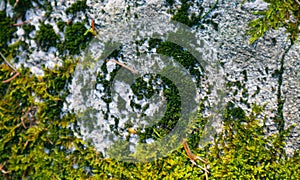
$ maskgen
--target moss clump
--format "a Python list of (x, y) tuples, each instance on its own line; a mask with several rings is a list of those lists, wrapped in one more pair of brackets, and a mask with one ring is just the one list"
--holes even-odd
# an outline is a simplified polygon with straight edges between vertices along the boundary
[[(101, 69), (102, 73), (97, 74), (97, 84), (101, 84), (104, 88), (104, 90), (103, 90), (106, 94), (100, 98), (108, 105), (112, 102), (111, 95), (112, 91), (111, 93), (112, 84), (114, 80), (114, 78), (117, 74), (118, 70), (122, 67), (118, 65), (113, 71), (108, 74), (107, 66), (107, 62), (104, 62), (101, 67)], [(116, 58), (121, 56), (120, 50), (115, 50), (107, 57), (108, 59), (112, 57)], [(108, 80), (106, 79), (107, 75), (110, 75), (110, 80)], [(108, 117), (108, 113), (107, 116), (105, 117), (106, 121)]]
[(86, 5), (86, 0), (78, 0), (80, 1), (76, 1), (74, 4), (70, 5), (72, 6), (66, 9), (66, 14), (74, 14), (80, 11), (83, 11), (89, 7)]
[(160, 45), (162, 41), (161, 39), (155, 39), (151, 38), (150, 40), (149, 38), (148, 45), (149, 45), (148, 50), (150, 50), (154, 48), (157, 48), (159, 44)]
[(175, 3), (175, 0), (166, 0), (167, 4), (171, 6)]
[(209, 156), (211, 176), (215, 179), (240, 179), (238, 178), (247, 179), (297, 179), (300, 173), (299, 166), (300, 157), (298, 151), (292, 158), (288, 158), (285, 153), (280, 150), (285, 146), (282, 142), (282, 136), (286, 137), (289, 133), (289, 129), (279, 134), (275, 134), (268, 136), (265, 132), (266, 127), (265, 124), (266, 119), (259, 119), (264, 108), (254, 104), (251, 112), (249, 116), (245, 116), (240, 109), (231, 104), (225, 114), (224, 129), (218, 138), (215, 139), (215, 145), (210, 150), (210, 156)]
[(199, 6), (200, 13), (197, 15), (194, 13), (193, 12), (190, 16), (189, 13), (189, 9), (192, 4), (191, 2), (189, 3), (188, 4), (187, 0), (181, 0), (182, 5), (181, 6), (174, 15), (173, 14), (172, 20), (185, 24), (190, 27), (198, 24), (202, 17), (201, 16), (203, 9), (203, 7)]
[(153, 41), (149, 42), (149, 46), (153, 47), (157, 46), (157, 50), (156, 48), (157, 53), (162, 54), (167, 56), (172, 57), (189, 71), (191, 75), (195, 77), (197, 81), (197, 85), (199, 85), (201, 81), (201, 77), (204, 75), (197, 69), (199, 69), (198, 66), (203, 72), (203, 68), (194, 56), (182, 47), (174, 43), (166, 41), (165, 42), (161, 42), (158, 40), (151, 40)]
[[(165, 157), (151, 162), (139, 163), (132, 163), (122, 162), (109, 158), (105, 158), (92, 147), (73, 134), (79, 126), (74, 115), (62, 113), (63, 103), (68, 94), (67, 86), (71, 79), (76, 66), (76, 62), (66, 60), (61, 68), (53, 70), (45, 70), (45, 77), (37, 77), (32, 75), (28, 69), (19, 69), (20, 76), (8, 84), (0, 83), (0, 160), (2, 167), (2, 172), (8, 173), (0, 173), (0, 179), (46, 179), (50, 177), (57, 179), (143, 179), (147, 177), (151, 179), (205, 179), (205, 173), (191, 163), (182, 146)], [(214, 142), (200, 149), (197, 141), (187, 140), (192, 152), (196, 155), (207, 159), (209, 166), (209, 179), (298, 179), (300, 172), (300, 156), (298, 150), (293, 157), (288, 158), (285, 153), (280, 154), (279, 148), (283, 146), (278, 139), (278, 135), (266, 136), (264, 132), (265, 126), (259, 124), (260, 120), (258, 118), (262, 108), (254, 106), (251, 114), (247, 116), (238, 108), (230, 103), (224, 117), (224, 129), (219, 137), (216, 137)], [(193, 125), (192, 130), (197, 138), (201, 138), (201, 132), (203, 119), (200, 114), (195, 121), (199, 122), (198, 126)], [(10, 68), (0, 68), (0, 81), (7, 79)], [(41, 101), (35, 102), (36, 97)], [(199, 165), (204, 166), (199, 160)]]
[(64, 29), (67, 24), (68, 23), (61, 21), (59, 21), (56, 23), (58, 27), (61, 32), (64, 32)]
[[(300, 9), (300, 5), (294, 1), (285, 1), (265, 0), (263, 1), (269, 4), (265, 10), (261, 11), (256, 11), (252, 13), (258, 16), (248, 24), (250, 28), (247, 34), (251, 35), (250, 44), (254, 43), (257, 40), (265, 35), (270, 29), (277, 30), (280, 28), (284, 27), (287, 35), (288, 35), (287, 39), (291, 40), (292, 44), (298, 42), (298, 37), (300, 31), (298, 27), (300, 22), (299, 13)], [(251, 0), (246, 0), (249, 1)]]
[[(155, 124), (149, 127), (146, 127), (144, 133), (138, 132), (139, 138), (141, 142), (146, 143), (146, 139), (151, 138), (155, 140), (159, 139), (163, 137), (172, 131), (178, 122), (181, 114), (181, 102), (180, 95), (179, 91), (176, 86), (172, 81), (165, 77), (160, 75), (154, 76), (150, 75), (149, 84), (140, 78), (136, 80), (134, 84), (132, 84), (131, 88), (136, 96), (137, 96), (138, 100), (143, 99), (149, 99), (155, 94), (159, 93), (158, 89), (162, 89), (167, 102), (166, 106), (166, 110), (164, 116)], [(161, 80), (163, 82), (157, 90), (152, 87), (156, 84), (157, 86), (157, 80)], [(141, 107), (134, 107), (138, 109), (141, 109)], [(147, 108), (146, 106), (142, 108)]]
[(16, 30), (16, 27), (13, 27), (12, 24), (14, 23), (11, 18), (7, 17), (5, 11), (0, 11), (0, 44), (0, 50), (3, 51), (3, 49), (7, 48), (7, 43), (13, 38), (13, 34)]
[(45, 2), (43, 6), (43, 7), (46, 11), (45, 17), (48, 18), (49, 18), (53, 10), (53, 7), (52, 7), (50, 2)]
[(30, 32), (33, 32), (31, 31), (35, 30), (35, 26), (34, 26), (30, 24), (26, 24), (21, 27), (23, 28), (25, 32), (25, 35), (28, 39)]
[[(218, 24), (211, 20), (212, 19), (207, 19), (207, 17), (217, 6), (219, 0), (215, 0), (215, 2), (213, 5), (208, 11), (204, 12), (204, 9), (201, 3), (203, 1), (197, 1), (181, 0), (181, 8), (177, 9), (172, 8), (172, 2), (174, 1), (167, 1), (167, 4), (170, 4), (170, 9), (167, 11), (172, 14), (173, 14), (172, 19), (173, 20), (184, 24), (190, 27), (195, 26), (199, 26), (201, 29), (204, 28), (203, 24), (211, 24), (215, 30), (218, 30)], [(190, 7), (194, 7), (193, 8), (197, 7), (198, 11), (197, 13), (192, 12), (190, 11)], [(210, 18), (215, 18), (214, 16)]]
[(37, 43), (42, 49), (42, 50), (47, 51), (51, 47), (57, 47), (57, 44), (61, 42), (60, 41), (59, 36), (55, 33), (52, 25), (48, 24), (43, 24), (43, 22), (40, 26), (40, 30), (38, 31), (37, 32), (35, 39)]
[(88, 44), (92, 38), (91, 32), (86, 35), (83, 34), (88, 30), (86, 29), (83, 23), (78, 22), (74, 24), (67, 27), (65, 31), (65, 42), (59, 46), (59, 50), (62, 54), (65, 50), (68, 50), (69, 54), (72, 55), (79, 54), (81, 49), (82, 50), (85, 49)]
[(20, 17), (24, 18), (26, 11), (32, 7), (32, 0), (19, 0), (19, 1), (15, 7), (14, 6), (16, 2), (16, 0), (9, 0), (10, 5), (14, 7), (15, 17)]

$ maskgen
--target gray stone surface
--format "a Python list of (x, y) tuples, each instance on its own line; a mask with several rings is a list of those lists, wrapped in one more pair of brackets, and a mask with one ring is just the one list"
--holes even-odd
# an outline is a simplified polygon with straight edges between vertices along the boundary
[[(246, 32), (248, 27), (247, 25), (255, 16), (249, 12), (253, 10), (260, 10), (266, 7), (262, 2), (258, 0), (252, 3), (247, 3), (241, 6), (240, 2), (228, 0), (224, 0), (220, 2), (218, 9), (215, 13), (219, 14), (215, 21), (219, 23), (219, 31), (214, 31), (212, 36), (220, 43), (219, 52), (219, 57), (224, 66), (225, 76), (228, 82), (241, 82), (242, 88), (240, 89), (235, 86), (230, 87), (228, 99), (233, 101), (240, 105), (245, 110), (249, 112), (251, 110), (246, 105), (256, 103), (260, 105), (267, 103), (266, 110), (264, 113), (267, 117), (268, 132), (278, 132), (278, 127), (273, 119), (276, 115), (278, 102), (277, 96), (279, 83), (278, 82), (279, 75), (275, 72), (280, 69), (280, 60), (289, 44), (286, 40), (286, 35), (283, 29), (268, 32), (266, 36), (260, 39), (252, 45), (248, 45), (249, 37)], [(283, 79), (281, 87), (281, 99), (285, 100), (283, 111), (285, 122), (285, 128), (295, 124), (295, 126), (288, 140), (286, 148), (287, 152), (292, 153), (295, 149), (299, 149), (300, 145), (300, 140), (299, 136), (300, 128), (300, 61), (299, 44), (296, 44), (288, 51), (284, 59), (284, 66)], [(244, 87), (247, 92), (248, 96), (243, 92)], [(247, 75), (245, 78), (245, 71)], [(233, 92), (237, 90), (236, 94)]]

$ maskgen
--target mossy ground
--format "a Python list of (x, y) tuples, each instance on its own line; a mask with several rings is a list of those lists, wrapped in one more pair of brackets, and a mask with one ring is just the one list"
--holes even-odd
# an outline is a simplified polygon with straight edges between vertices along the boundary
[[(71, 125), (76, 129), (77, 123), (75, 116), (71, 114), (61, 115), (63, 102), (68, 94), (67, 85), (71, 80), (74, 69), (77, 61), (67, 60), (62, 67), (52, 70), (45, 69), (45, 77), (37, 77), (32, 75), (28, 69), (19, 70), (21, 75), (9, 83), (0, 83), (1, 92), (0, 131), (2, 137), (0, 141), (0, 159), (4, 173), (0, 177), (12, 179), (31, 178), (60, 178), (107, 179), (111, 178), (118, 179), (143, 179), (147, 177), (153, 179), (169, 178), (174, 179), (195, 179), (204, 178), (205, 174), (196, 166), (192, 165), (183, 148), (179, 148), (166, 157), (152, 162), (142, 163), (126, 163), (107, 158), (103, 158), (101, 154), (74, 135)], [(297, 179), (299, 172), (300, 157), (298, 153), (289, 158), (278, 150), (284, 147), (277, 134), (267, 137), (264, 131), (264, 126), (260, 124), (259, 114), (262, 112), (263, 108), (254, 105), (252, 114), (248, 116), (239, 108), (231, 104), (224, 115), (224, 130), (220, 136), (216, 137), (214, 142), (209, 144), (203, 148), (199, 148), (196, 142), (191, 140), (201, 136), (201, 126), (205, 123), (200, 110), (198, 116), (190, 130), (190, 138), (188, 142), (192, 148), (192, 152), (208, 160), (210, 174), (208, 178), (213, 179), (223, 178), (228, 179), (241, 177), (259, 179), (265, 178), (272, 179)], [(3, 64), (0, 73), (0, 81), (9, 78), (10, 68)], [(198, 162), (201, 166), (205, 164)]]

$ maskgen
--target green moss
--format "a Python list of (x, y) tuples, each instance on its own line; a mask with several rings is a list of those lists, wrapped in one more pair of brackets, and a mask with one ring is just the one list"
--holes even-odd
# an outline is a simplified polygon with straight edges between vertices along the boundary
[(59, 21), (56, 23), (58, 27), (61, 32), (64, 32), (64, 29), (67, 24), (68, 23), (61, 21)]
[(19, 0), (19, 1), (15, 7), (14, 6), (14, 5), (16, 1), (17, 0), (9, 0), (10, 5), (12, 6), (15, 13), (14, 15), (18, 18), (18, 17), (22, 17), (24, 20), (24, 18), (26, 11), (32, 7), (33, 7), (32, 4), (32, 0)]
[(21, 27), (24, 29), (25, 33), (25, 37), (29, 38), (30, 31), (31, 33), (34, 29), (35, 31), (35, 26), (34, 26), (30, 24), (26, 24)]
[(190, 14), (189, 12), (189, 8), (193, 5), (193, 2), (189, 2), (185, 0), (181, 0), (182, 5), (181, 6), (174, 15), (173, 14), (172, 20), (179, 22), (191, 27), (192, 26), (197, 25), (202, 18), (201, 16), (203, 11), (203, 7), (202, 6), (198, 6), (198, 7), (200, 11), (199, 15), (197, 15), (194, 13)]
[(157, 46), (156, 52), (167, 56), (172, 57), (190, 72), (190, 74), (196, 78), (198, 87), (201, 82), (201, 77), (204, 75), (199, 71), (199, 67), (203, 72), (203, 68), (201, 65), (194, 56), (182, 47), (174, 43), (166, 41), (165, 42), (161, 42), (158, 40), (153, 40), (148, 42), (150, 47)]
[(175, 3), (175, 0), (166, 0), (167, 4), (171, 6)]
[(244, 85), (239, 81), (234, 81), (236, 82), (230, 81), (229, 80), (226, 84), (226, 87), (229, 88), (235, 86), (240, 90), (242, 90), (240, 89), (244, 87)]
[(235, 121), (241, 122), (245, 122), (246, 120), (246, 118), (245, 113), (241, 107), (236, 107), (234, 103), (233, 102), (229, 102), (227, 105), (226, 110), (224, 116), (225, 122), (230, 124)]
[[(74, 135), (74, 131), (78, 133), (79, 126), (74, 115), (61, 112), (63, 103), (68, 94), (67, 86), (71, 79), (76, 66), (74, 61), (66, 60), (61, 68), (50, 70), (45, 69), (45, 77), (37, 77), (32, 75), (28, 69), (19, 69), (21, 75), (8, 84), (0, 83), (0, 132), (1, 136), (0, 143), (0, 162), (2, 162), (2, 170), (9, 172), (6, 174), (0, 173), (0, 179), (46, 179), (50, 177), (57, 179), (141, 179), (147, 177), (154, 179), (205, 179), (205, 175), (200, 168), (191, 163), (182, 146), (165, 157), (151, 162), (137, 163), (122, 162), (109, 158), (105, 158), (91, 146), (93, 141), (85, 142)], [(191, 131), (192, 138), (188, 140), (192, 153), (206, 159), (209, 165), (209, 179), (233, 179), (237, 178), (254, 179), (297, 179), (300, 172), (300, 159), (299, 150), (289, 159), (284, 152), (280, 154), (279, 148), (284, 145), (280, 143), (278, 133), (267, 137), (258, 117), (264, 108), (254, 105), (251, 115), (247, 116), (232, 103), (228, 105), (227, 114), (224, 118), (224, 129), (215, 141), (201, 148), (197, 144), (201, 136), (205, 121), (200, 114), (194, 122)], [(2, 67), (0, 71), (0, 81), (6, 79), (10, 69)], [(204, 166), (203, 162), (197, 161), (199, 165)], [(287, 130), (282, 137), (289, 135)], [(37, 96), (40, 102), (34, 101)], [(117, 118), (114, 125), (119, 124)], [(132, 123), (125, 126), (132, 127)], [(89, 125), (94, 126), (90, 121)], [(70, 128), (71, 124), (74, 130)]]
[[(167, 156), (152, 162), (138, 163), (127, 163), (104, 157), (91, 146), (91, 143), (85, 142), (74, 135), (74, 131), (79, 133), (79, 126), (74, 115), (62, 112), (63, 103), (68, 94), (68, 86), (76, 65), (74, 61), (66, 60), (62, 67), (51, 70), (45, 69), (45, 77), (36, 77), (27, 69), (19, 69), (20, 75), (9, 83), (0, 83), (0, 160), (3, 173), (7, 170), (8, 174), (0, 173), (0, 179), (60, 179), (143, 179), (147, 178), (152, 179), (205, 179), (205, 174), (196, 166), (191, 163), (182, 146)], [(269, 137), (265, 133), (265, 125), (260, 124), (266, 119), (260, 119), (263, 108), (254, 105), (251, 113), (248, 117), (243, 110), (232, 103), (227, 106), (224, 118), (224, 127), (220, 135), (215, 137), (215, 141), (200, 149), (198, 143), (201, 138), (202, 131), (206, 121), (201, 115), (194, 121), (191, 129), (192, 133), (188, 142), (193, 153), (208, 160), (209, 168), (209, 179), (298, 179), (300, 172), (300, 157), (299, 150), (289, 158), (283, 150), (284, 145), (283, 141), (288, 135), (288, 131), (283, 130), (280, 135), (276, 133)], [(11, 26), (12, 20), (5, 24), (1, 16), (0, 40), (1, 52), (11, 38), (14, 30)], [(151, 48), (159, 48), (162, 54), (187, 56), (180, 47), (153, 42)], [(0, 81), (9, 78), (11, 70), (3, 63), (0, 69)], [(159, 127), (171, 127), (175, 121), (164, 120), (160, 122)], [(176, 89), (164, 90), (165, 95), (176, 96)], [(282, 60), (282, 66), (278, 71), (277, 77), (282, 84), (283, 65)], [(282, 110), (284, 102), (279, 94), (278, 108)], [(178, 101), (176, 100), (169, 104), (168, 108), (177, 107)], [(145, 88), (148, 93), (140, 95), (147, 97), (152, 94), (151, 89)], [(115, 118), (115, 123), (111, 130), (115, 132), (119, 120)], [(162, 136), (169, 131), (162, 128), (162, 131), (157, 130)], [(278, 115), (278, 124), (284, 120)], [(205, 166), (199, 160), (198, 165)], [(132, 127), (131, 123), (124, 128)], [(41, 101), (35, 102), (36, 97)], [(199, 106), (204, 109), (204, 104)], [(76, 39), (68, 39), (73, 42)], [(166, 111), (176, 112), (170, 109)], [(89, 121), (88, 125), (93, 126)], [(3, 27), (8, 27), (5, 31)]]
[[(171, 0), (170, 9), (167, 11), (172, 14), (173, 14), (172, 19), (173, 20), (184, 24), (190, 27), (195, 26), (199, 26), (200, 29), (204, 28), (203, 24), (211, 24), (213, 28), (217, 31), (218, 29), (218, 24), (216, 23), (211, 19), (206, 19), (209, 14), (215, 9), (217, 8), (218, 0), (215, 0), (215, 1), (212, 7), (206, 12), (204, 12), (204, 8), (202, 6), (202, 1), (195, 1), (181, 0), (181, 7), (178, 9), (172, 9), (172, 5), (173, 3)], [(190, 11), (190, 7), (196, 7), (199, 11), (199, 13), (191, 13)], [(169, 4), (169, 1), (167, 1), (167, 4)], [(216, 17), (211, 17), (214, 18)]]
[(75, 14), (80, 11), (83, 11), (89, 7), (86, 5), (86, 0), (79, 0), (77, 1), (73, 4), (72, 3), (71, 7), (67, 8), (66, 11), (67, 14)]
[(84, 25), (83, 23), (78, 22), (74, 24), (69, 26), (68, 25), (65, 31), (65, 42), (59, 46), (59, 51), (62, 53), (64, 53), (66, 49), (71, 55), (78, 54), (80, 53), (80, 50), (84, 50), (87, 46), (90, 41), (91, 41), (92, 37), (92, 36), (90, 33), (84, 36), (84, 34), (87, 30)]
[(245, 70), (243, 70), (242, 73), (244, 75), (244, 79), (246, 83), (248, 80), (247, 71)]
[(157, 48), (159, 44), (160, 45), (162, 41), (161, 39), (155, 39), (151, 38), (150, 40), (149, 38), (148, 45), (149, 45), (148, 49), (150, 50), (154, 48)]
[[(118, 70), (122, 67), (118, 65), (117, 66), (109, 75), (110, 75), (110, 80), (106, 80), (106, 78), (108, 74), (107, 66), (107, 62), (105, 61), (100, 68), (102, 72), (97, 74), (96, 83), (96, 88), (98, 84), (103, 86), (104, 88), (103, 92), (102, 92), (98, 89), (95, 89), (101, 92), (100, 93), (106, 93), (101, 98), (107, 105), (108, 108), (110, 106), (108, 105), (112, 102), (111, 93), (112, 81), (113, 83), (114, 79), (115, 75), (116, 77)], [(121, 50), (115, 50), (107, 57), (108, 59), (113, 57), (116, 58), (121, 56), (120, 51)], [(103, 118), (107, 120), (109, 117), (108, 115), (109, 111), (108, 109), (108, 112), (105, 112), (107, 115)]]
[(43, 7), (46, 11), (45, 16), (45, 18), (49, 18), (53, 10), (53, 9), (50, 2), (45, 2), (43, 6)]
[(0, 11), (0, 27), (1, 25), (0, 32), (0, 51), (4, 53), (3, 50), (8, 47), (7, 43), (13, 38), (13, 33), (16, 32), (16, 27), (12, 26), (13, 22), (14, 23), (11, 18), (7, 17), (6, 18), (6, 13), (4, 11)]
[(274, 122), (278, 125), (278, 129), (280, 133), (284, 132), (285, 126), (285, 121), (283, 111), (285, 100), (282, 96), (282, 92), (283, 76), (284, 71), (285, 57), (293, 45), (293, 40), (291, 40), (291, 44), (286, 48), (282, 56), (279, 60), (280, 64), (280, 68), (277, 70), (278, 74), (278, 81), (277, 95), (277, 111), (276, 115), (274, 119)]
[(248, 32), (251, 36), (250, 43), (254, 43), (259, 38), (264, 36), (268, 31), (272, 29), (277, 30), (283, 27), (286, 29), (286, 33), (288, 34), (288, 38), (292, 43), (296, 43), (298, 39), (300, 29), (298, 28), (299, 20), (299, 14), (300, 6), (296, 5), (296, 1), (287, 1), (263, 0), (270, 5), (265, 9), (267, 10), (253, 12), (253, 14), (257, 15), (257, 18), (253, 20), (249, 23), (249, 27), (250, 27)]
[[(140, 78), (135, 81), (131, 88), (136, 96), (137, 96), (138, 100), (151, 98), (155, 93), (158, 93), (158, 90), (152, 88), (158, 79), (162, 80), (161, 88), (163, 89), (164, 97), (166, 97), (167, 103), (166, 108), (166, 112), (162, 118), (154, 125), (150, 127), (145, 128), (145, 133), (138, 133), (140, 141), (145, 143), (146, 139), (150, 138), (157, 139), (167, 134), (174, 128), (178, 121), (180, 116), (181, 110), (181, 103), (180, 96), (178, 90), (174, 84), (168, 79), (159, 75), (155, 76), (151, 75), (150, 76), (149, 84)], [(143, 108), (139, 105), (134, 103), (134, 101), (131, 102), (134, 108), (141, 109)]]
[(48, 24), (44, 24), (42, 23), (39, 28), (41, 28), (37, 31), (35, 39), (37, 43), (44, 51), (49, 51), (47, 50), (51, 47), (57, 47), (57, 43), (58, 45), (60, 42), (59, 36), (55, 33), (52, 25)]
[(182, 2), (183, 3), (179, 9), (177, 10), (176, 14), (173, 15), (172, 20), (185, 24), (190, 27), (197, 24), (201, 18), (200, 16), (195, 16), (195, 14), (191, 14), (193, 15), (190, 17), (189, 12), (189, 8), (191, 5), (190, 3)]
[[(265, 130), (265, 125), (261, 124), (262, 120), (264, 123), (266, 119), (261, 119), (257, 118), (261, 115), (263, 108), (253, 104), (251, 115), (238, 117), (243, 119), (243, 121), (232, 119), (232, 116), (228, 116), (224, 119), (226, 123), (223, 131), (215, 140), (214, 146), (210, 149), (212, 154), (209, 157), (211, 170), (210, 168), (212, 179), (234, 179), (238, 178), (249, 179), (295, 179), (299, 175), (300, 170), (296, 169), (300, 166), (293, 163), (300, 161), (299, 153), (297, 153), (291, 158), (287, 158), (286, 154), (279, 150), (285, 145), (281, 143), (281, 134), (274, 134), (270, 136), (266, 135)], [(238, 113), (232, 104), (228, 108), (226, 112), (232, 115)], [(287, 135), (288, 130), (283, 134)], [(293, 164), (298, 167), (293, 167)]]
[(260, 87), (258, 86), (256, 86), (256, 90), (252, 96), (252, 97), (256, 97), (254, 96), (257, 95), (260, 91)]
[(248, 98), (249, 94), (248, 95), (248, 90), (244, 87), (242, 91), (242, 94), (243, 98)]

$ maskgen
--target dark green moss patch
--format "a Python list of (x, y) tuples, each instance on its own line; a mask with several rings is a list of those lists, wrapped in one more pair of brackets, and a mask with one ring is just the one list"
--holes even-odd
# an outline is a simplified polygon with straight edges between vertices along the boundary
[(194, 25), (197, 25), (199, 21), (200, 21), (202, 17), (201, 16), (203, 9), (201, 6), (199, 8), (201, 12), (200, 15), (195, 15), (197, 14), (193, 13), (190, 15), (189, 14), (189, 9), (192, 4), (187, 2), (186, 0), (181, 0), (182, 4), (181, 6), (174, 15), (173, 14), (172, 20), (185, 24), (190, 27)]
[(68, 23), (61, 21), (59, 21), (55, 24), (57, 24), (58, 28), (61, 32), (64, 32), (64, 29), (67, 24)]
[(166, 0), (167, 4), (171, 6), (175, 3), (175, 0)]
[(83, 34), (88, 30), (86, 29), (83, 23), (78, 22), (74, 24), (69, 26), (68, 25), (65, 31), (65, 41), (64, 43), (60, 45), (59, 50), (62, 53), (66, 51), (67, 50), (71, 56), (72, 55), (79, 54), (80, 52), (80, 50), (84, 50), (92, 38), (92, 35), (89, 33), (86, 35)]
[(244, 79), (247, 83), (248, 79), (247, 72), (246, 70), (243, 70), (242, 73), (244, 75)]
[(32, 0), (19, 0), (19, 1), (15, 7), (14, 6), (14, 5), (16, 1), (17, 0), (9, 0), (10, 5), (15, 8), (13, 8), (13, 9), (15, 13), (14, 15), (18, 18), (18, 17), (22, 17), (24, 20), (24, 18), (26, 11), (32, 7), (33, 7), (32, 4)]
[[(107, 66), (107, 62), (105, 61), (100, 68), (101, 68), (102, 73), (97, 74), (96, 85), (97, 88), (97, 86), (98, 84), (103, 86), (104, 88), (104, 90), (102, 91), (106, 94), (101, 97), (101, 98), (107, 105), (107, 107), (109, 107), (109, 103), (113, 102), (112, 101), (111, 96), (111, 91), (112, 83), (114, 79), (114, 78), (117, 74), (118, 70), (122, 67), (118, 65), (117, 66), (110, 74), (111, 79), (110, 80), (106, 80), (106, 76), (108, 75)], [(115, 58), (120, 57), (120, 50), (114, 50), (110, 55), (108, 58), (110, 57), (114, 57)], [(106, 121), (109, 116), (108, 115), (105, 117)], [(95, 88), (97, 89), (96, 90), (100, 91), (100, 93), (103, 93), (99, 89)]]
[(256, 97), (254, 96), (257, 95), (260, 91), (260, 87), (258, 86), (256, 86), (256, 90), (252, 96), (252, 97)]
[[(284, 69), (285, 57), (286, 55), (294, 44), (292, 40), (291, 39), (291, 44), (286, 48), (282, 56), (279, 60), (280, 64), (280, 68), (279, 69), (275, 71), (277, 73), (278, 77), (278, 81), (277, 98), (277, 112), (275, 118), (274, 117), (274, 122), (278, 125), (278, 129), (280, 133), (284, 132), (285, 126), (285, 122), (284, 118), (283, 111), (285, 100), (282, 96), (282, 89), (283, 79)], [(284, 150), (282, 149), (281, 149), (282, 151)]]
[[(153, 87), (159, 79), (163, 82), (160, 86), (159, 89), (163, 89), (163, 93), (166, 98), (167, 102), (166, 111), (163, 117), (154, 125), (150, 127), (145, 128), (145, 133), (138, 133), (141, 142), (145, 143), (148, 138), (158, 139), (166, 135), (174, 128), (178, 121), (180, 117), (181, 111), (181, 101), (179, 92), (177, 88), (173, 82), (167, 78), (163, 76), (159, 75), (153, 76), (155, 75), (149, 75), (150, 79), (148, 83), (141, 78), (137, 79), (131, 88), (139, 100), (144, 99), (150, 99), (154, 94), (159, 92), (158, 89), (152, 89)], [(138, 109), (147, 108), (145, 107), (138, 106), (132, 101), (134, 107)]]
[(50, 2), (45, 2), (43, 6), (43, 7), (46, 11), (45, 17), (48, 18), (49, 18), (53, 10), (53, 7), (52, 7)]
[(57, 43), (58, 45), (60, 42), (59, 36), (55, 33), (53, 28), (52, 25), (48, 24), (43, 24), (43, 22), (40, 26), (40, 30), (38, 31), (37, 31), (35, 39), (37, 43), (42, 49), (42, 50), (47, 51), (51, 47), (57, 47)]
[[(205, 24), (210, 24), (217, 32), (218, 28), (218, 24), (211, 20), (217, 16), (214, 16), (208, 19), (206, 19), (209, 14), (211, 14), (211, 12), (217, 8), (218, 0), (215, 0), (215, 1), (212, 7), (206, 12), (204, 12), (204, 9), (202, 5), (203, 1), (197, 1), (181, 0), (181, 7), (178, 9), (174, 9), (172, 6), (174, 2), (173, 0), (167, 0), (167, 4), (171, 7), (168, 11), (169, 13), (173, 14), (172, 19), (173, 20), (184, 24), (190, 27), (195, 26), (199, 26), (200, 29), (206, 28), (202, 25)], [(197, 8), (198, 12), (197, 13), (191, 12), (190, 7)]]
[(201, 81), (201, 77), (204, 75), (200, 72), (203, 71), (203, 67), (201, 65), (194, 56), (182, 47), (174, 43), (166, 41), (160, 43), (159, 40), (152, 40), (150, 46), (157, 46), (157, 50), (156, 48), (157, 53), (162, 54), (167, 56), (172, 57), (189, 71), (191, 75), (195, 77), (197, 81), (197, 85), (199, 85)]
[(26, 24), (21, 27), (24, 29), (25, 33), (25, 37), (29, 38), (30, 31), (31, 33), (34, 29), (35, 31), (35, 26), (34, 26), (30, 24)]
[(0, 44), (0, 49), (1, 53), (6, 47), (7, 49), (7, 44), (13, 37), (13, 33), (16, 32), (16, 27), (13, 27), (12, 24), (14, 23), (12, 19), (8, 17), (6, 17), (6, 15), (5, 11), (0, 11)]
[(224, 119), (229, 122), (231, 123), (235, 121), (241, 122), (245, 122), (246, 121), (246, 117), (245, 113), (241, 107), (236, 106), (233, 102), (229, 102), (227, 105), (226, 110), (224, 115)]
[(149, 45), (148, 49), (150, 50), (154, 48), (157, 48), (158, 46), (162, 41), (161, 39), (157, 39), (151, 38), (150, 40), (149, 38), (148, 45)]
[(76, 1), (73, 5), (72, 3), (71, 7), (67, 8), (66, 11), (67, 14), (75, 14), (80, 11), (86, 11), (84, 10), (88, 8), (88, 6), (86, 4), (86, 0), (78, 0), (80, 1)]

